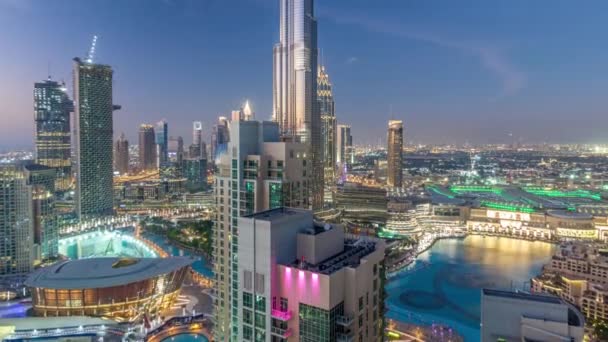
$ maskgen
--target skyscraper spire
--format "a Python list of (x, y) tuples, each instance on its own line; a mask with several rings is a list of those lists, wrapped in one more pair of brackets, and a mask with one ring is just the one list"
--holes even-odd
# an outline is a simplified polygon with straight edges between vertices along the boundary
[(249, 121), (254, 119), (254, 114), (250, 107), (249, 101), (247, 100), (243, 109), (244, 119), (245, 121)]
[(281, 133), (286, 136), (294, 137), (296, 141), (300, 141), (309, 145), (313, 168), (313, 188), (311, 196), (311, 202), (314, 209), (322, 208), (323, 194), (323, 175), (321, 161), (322, 156), (321, 145), (321, 120), (317, 102), (317, 71), (318, 60), (317, 37), (317, 23), (314, 13), (314, 0), (280, 0), (280, 39), (274, 48), (273, 59), (273, 120), (279, 123)]

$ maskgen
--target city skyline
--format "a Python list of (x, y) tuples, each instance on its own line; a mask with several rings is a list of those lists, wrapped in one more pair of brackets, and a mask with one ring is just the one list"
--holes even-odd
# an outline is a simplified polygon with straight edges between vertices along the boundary
[[(456, 18), (449, 17), (457, 5), (387, 2), (385, 8), (369, 8), (363, 1), (316, 3), (319, 23), (319, 42), (323, 63), (331, 70), (339, 122), (351, 124), (358, 144), (383, 141), (384, 125), (376, 124), (376, 118), (403, 120), (408, 129), (408, 143), (509, 143), (520, 138), (523, 142), (606, 143), (601, 128), (605, 120), (601, 92), (607, 81), (599, 78), (607, 52), (592, 43), (600, 37), (602, 2), (595, 2), (584, 8), (575, 8), (586, 20), (576, 26), (559, 27), (558, 23), (568, 17), (572, 9), (565, 1), (549, 7), (540, 2), (529, 6), (527, 13), (521, 13), (522, 1), (496, 11), (477, 1), (476, 10)], [(33, 141), (24, 133), (33, 131), (31, 100), (31, 84), (46, 78), (49, 70), (55, 81), (65, 80), (70, 89), (70, 58), (85, 53), (93, 35), (99, 34), (97, 54), (99, 62), (111, 65), (118, 71), (115, 85), (117, 102), (124, 104), (124, 111), (116, 116), (115, 139), (123, 132), (134, 142), (139, 124), (166, 118), (171, 124), (171, 135), (186, 136), (191, 121), (204, 121), (208, 141), (211, 123), (249, 99), (259, 119), (269, 119), (272, 111), (272, 71), (271, 50), (278, 37), (278, 2), (243, 0), (231, 14), (253, 29), (239, 30), (217, 20), (230, 9), (218, 2), (187, 2), (169, 1), (147, 2), (146, 18), (136, 15), (138, 1), (121, 6), (124, 17), (112, 10), (116, 2), (101, 3), (94, 19), (87, 13), (96, 4), (64, 2), (56, 6), (32, 6), (31, 2), (0, 1), (0, 20), (8, 33), (0, 43), (10, 45), (12, 52), (0, 57), (0, 63), (7, 66), (0, 99), (5, 105), (0, 115), (11, 120), (3, 129), (0, 147), (33, 147)], [(66, 7), (81, 15), (75, 22), (62, 20)], [(237, 63), (242, 54), (229, 55), (225, 52), (237, 48), (246, 52), (247, 63)], [(16, 30), (23, 21), (34, 22), (27, 30)], [(135, 16), (138, 26), (125, 19), (131, 14)], [(34, 54), (25, 45), (38, 47)], [(242, 78), (256, 80), (252, 82), (238, 82)], [(178, 33), (182, 38), (176, 42), (173, 35)], [(160, 17), (161, 25), (152, 27)], [(24, 40), (33, 44), (18, 44)]]

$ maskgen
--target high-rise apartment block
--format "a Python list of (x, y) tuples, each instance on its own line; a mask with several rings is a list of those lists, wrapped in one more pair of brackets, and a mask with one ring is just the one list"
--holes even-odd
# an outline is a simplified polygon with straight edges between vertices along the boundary
[(59, 224), (57, 214), (55, 207), (55, 194), (56, 174), (55, 169), (39, 164), (29, 164), (24, 167), (26, 182), (30, 187), (32, 202), (32, 215), (33, 235), (34, 257), (37, 260), (41, 260), (58, 257), (58, 252)]
[(400, 188), (402, 185), (403, 143), (403, 122), (400, 120), (390, 120), (388, 126), (387, 153), (388, 168), (387, 173), (387, 185), (390, 187)]
[(317, 79), (317, 95), (319, 106), (321, 122), (321, 135), (322, 157), (324, 173), (325, 191), (325, 202), (333, 202), (332, 194), (336, 179), (335, 175), (336, 167), (336, 154), (337, 150), (336, 145), (337, 131), (335, 109), (335, 105), (333, 97), (332, 86), (329, 79), (329, 75), (325, 72), (325, 66), (319, 68)]
[(139, 166), (141, 170), (149, 171), (157, 169), (157, 152), (155, 140), (155, 131), (153, 126), (146, 124), (141, 124), (139, 131)]
[(336, 163), (340, 165), (351, 165), (354, 161), (354, 156), (353, 139), (351, 133), (351, 126), (342, 124), (337, 126), (336, 147)]
[(129, 170), (129, 144), (123, 132), (120, 137), (115, 143), (114, 154), (115, 170), (121, 175), (128, 174)]
[(312, 163), (313, 176), (310, 196), (313, 209), (320, 209), (323, 205), (323, 173), (321, 141), (321, 120), (317, 100), (317, 23), (314, 13), (314, 0), (280, 0), (280, 19), (279, 42), (275, 45), (273, 55), (273, 120), (279, 123), (282, 135), (294, 137), (296, 141), (307, 144)]
[(111, 215), (113, 211), (113, 110), (121, 108), (112, 103), (112, 83), (113, 71), (111, 67), (107, 65), (95, 64), (75, 58), (73, 67), (75, 112), (77, 176), (77, 189), (76, 193), (77, 211), (79, 217), (87, 216), (92, 217)]
[(31, 191), (26, 179), (25, 175), (21, 168), (11, 165), (0, 166), (0, 235), (2, 239), (0, 246), (0, 278), (11, 278), (17, 276), (23, 276), (32, 271), (34, 254), (33, 247), (33, 227), (31, 205)]
[(58, 83), (49, 79), (43, 82), (35, 83), (34, 90), (34, 105), (36, 129), (35, 143), (36, 155), (36, 162), (41, 165), (52, 167), (56, 172), (56, 190), (61, 191), (65, 191), (69, 189), (72, 183), (71, 150), (70, 114), (73, 110), (73, 104), (67, 94), (65, 84)]
[(301, 143), (280, 140), (279, 125), (274, 122), (242, 121), (237, 120), (229, 123), (230, 137), (226, 152), (219, 157), (218, 169), (215, 179), (215, 193), (217, 212), (214, 236), (214, 260), (216, 292), (215, 309), (216, 324), (214, 333), (217, 341), (238, 341), (238, 291), (239, 285), (238, 262), (238, 247), (239, 241), (238, 220), (240, 216), (283, 206), (308, 208), (311, 171), (311, 164), (307, 146)]
[(385, 244), (382, 240), (351, 239), (346, 237), (342, 226), (316, 223), (311, 211), (288, 208), (276, 208), (240, 218), (238, 222), (239, 243), (238, 248), (238, 274), (240, 278), (237, 299), (239, 341), (383, 341), (384, 319), (383, 288), (384, 270), (383, 264)]

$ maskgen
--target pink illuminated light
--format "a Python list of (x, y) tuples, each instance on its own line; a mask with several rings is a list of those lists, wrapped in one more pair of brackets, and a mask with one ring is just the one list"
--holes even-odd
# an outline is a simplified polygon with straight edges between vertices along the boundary
[(285, 273), (288, 275), (292, 274), (291, 273), (291, 269), (290, 267), (286, 267), (285, 269)]
[(318, 274), (314, 273), (313, 272), (312, 277), (313, 281), (318, 281)]
[(300, 270), (299, 273), (299, 278), (302, 279), (303, 279), (305, 275), (304, 272), (305, 271)]

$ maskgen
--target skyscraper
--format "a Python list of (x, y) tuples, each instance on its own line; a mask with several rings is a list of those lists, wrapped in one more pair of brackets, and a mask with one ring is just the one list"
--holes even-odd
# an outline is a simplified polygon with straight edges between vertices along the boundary
[(317, 84), (317, 95), (321, 119), (321, 136), (322, 156), (324, 172), (325, 190), (326, 201), (333, 201), (332, 197), (327, 195), (332, 194), (332, 188), (335, 183), (336, 155), (336, 128), (335, 106), (333, 97), (332, 86), (329, 80), (329, 77), (325, 70), (324, 66), (320, 66), (318, 71)]
[(402, 168), (403, 158), (402, 154), (403, 146), (403, 122), (400, 120), (389, 120), (388, 127), (387, 152), (388, 169), (387, 174), (387, 185), (390, 187), (394, 187), (398, 188), (402, 187)]
[(187, 158), (183, 159), (181, 168), (183, 177), (186, 178), (186, 186), (189, 191), (200, 191), (205, 189), (207, 184), (207, 176), (206, 172), (207, 168), (207, 160), (200, 158)]
[(156, 135), (155, 140), (157, 147), (157, 156), (158, 162), (157, 164), (159, 169), (162, 169), (168, 167), (169, 160), (168, 153), (168, 123), (164, 120), (160, 120), (156, 125), (156, 129), (155, 131)]
[(215, 163), (217, 159), (221, 153), (225, 152), (229, 138), (228, 123), (228, 119), (224, 116), (218, 118), (218, 123), (215, 125), (213, 127), (211, 146), (211, 162)]
[(121, 108), (112, 103), (112, 84), (113, 70), (109, 65), (93, 64), (89, 59), (85, 62), (75, 57), (73, 66), (75, 111), (77, 178), (77, 211), (80, 218), (84, 216), (94, 217), (98, 216), (111, 215), (113, 210), (113, 110)]
[(115, 142), (114, 155), (115, 169), (120, 175), (128, 174), (129, 170), (129, 144), (124, 133), (122, 133), (119, 139)]
[(336, 156), (336, 163), (342, 165), (351, 165), (354, 161), (353, 139), (351, 133), (351, 125), (337, 125), (336, 149), (337, 147)]
[(25, 275), (33, 269), (33, 229), (31, 205), (31, 189), (27, 184), (24, 172), (19, 168), (13, 165), (0, 166), (0, 235), (2, 239), (0, 246), (0, 278)]
[(157, 169), (156, 147), (155, 140), (155, 135), (154, 126), (146, 124), (141, 124), (139, 131), (139, 165), (141, 170), (149, 171)]
[(239, 238), (237, 219), (241, 216), (265, 210), (284, 206), (306, 208), (310, 206), (309, 199), (310, 189), (311, 165), (308, 153), (308, 148), (305, 144), (294, 142), (281, 142), (277, 123), (271, 122), (245, 121), (237, 120), (229, 123), (230, 137), (226, 153), (220, 154), (214, 189), (217, 209), (214, 236), (214, 265), (216, 277), (215, 282), (217, 300), (213, 303), (217, 323), (214, 330), (215, 341), (240, 341), (237, 336), (239, 327), (237, 307), (239, 282), (238, 255), (237, 251)]
[(71, 155), (70, 114), (73, 110), (73, 104), (66, 92), (65, 84), (60, 83), (48, 80), (34, 84), (34, 105), (36, 128), (35, 146), (36, 150), (36, 163), (54, 168), (57, 174), (56, 181), (56, 190), (61, 191), (68, 190), (72, 182), (71, 159)]
[(278, 122), (283, 135), (295, 137), (296, 141), (302, 142), (308, 145), (312, 161), (313, 179), (311, 196), (313, 209), (321, 209), (323, 202), (323, 173), (321, 143), (321, 120), (317, 100), (317, 22), (314, 16), (314, 0), (280, 0), (280, 23), (279, 42), (274, 46), (273, 61), (273, 120)]
[(278, 208), (239, 218), (238, 272), (242, 279), (238, 288), (238, 314), (239, 341), (383, 341), (384, 331), (384, 307), (383, 303), (384, 255), (385, 245), (382, 240), (359, 239), (355, 240), (347, 239), (342, 226), (314, 222), (311, 211), (288, 208)]
[(203, 147), (204, 141), (203, 143), (202, 131), (203, 129), (202, 122), (198, 121), (194, 121), (196, 122), (193, 122), (193, 141), (192, 145), (194, 145), (198, 146), (198, 150), (200, 154), (201, 155), (195, 156), (191, 155), (190, 157), (193, 158), (198, 157), (202, 157), (205, 152), (204, 148)]
[(54, 258), (58, 256), (58, 236), (59, 238), (57, 213), (55, 207), (55, 194), (56, 174), (55, 169), (39, 164), (31, 164), (24, 166), (26, 179), (26, 183), (30, 186), (32, 198), (32, 215), (33, 233), (34, 255), (35, 259), (42, 260), (50, 258)]

